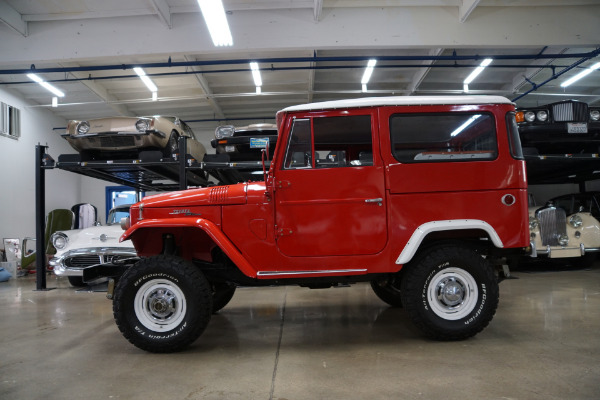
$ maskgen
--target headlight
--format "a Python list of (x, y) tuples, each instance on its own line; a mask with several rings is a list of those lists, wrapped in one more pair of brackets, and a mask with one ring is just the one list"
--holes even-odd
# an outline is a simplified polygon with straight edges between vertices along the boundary
[(135, 125), (136, 129), (140, 132), (144, 132), (149, 129), (150, 123), (148, 119), (139, 119), (136, 123)]
[(591, 110), (590, 113), (590, 117), (593, 121), (597, 121), (600, 120), (600, 110)]
[(125, 218), (121, 218), (120, 223), (121, 228), (124, 230), (125, 230), (129, 229), (131, 225), (130, 222), (130, 217), (123, 217)]
[(524, 115), (526, 121), (529, 122), (533, 122), (535, 119), (535, 113), (532, 111), (526, 111)]
[(573, 228), (577, 228), (581, 227), (583, 223), (582, 219), (579, 215), (575, 214), (570, 216), (568, 222)]
[(58, 250), (64, 249), (67, 245), (69, 240), (67, 235), (65, 233), (61, 232), (55, 232), (51, 237), (51, 241), (53, 246)]
[(225, 126), (220, 126), (216, 128), (215, 133), (215, 137), (218, 139), (222, 139), (226, 137), (232, 137), (235, 131), (235, 127), (230, 125), (223, 125)]
[(544, 122), (548, 119), (548, 115), (547, 111), (543, 110), (537, 112), (536, 116), (539, 121)]
[(89, 122), (85, 121), (81, 121), (83, 122), (79, 122), (76, 128), (77, 135), (78, 134), (85, 134), (89, 132), (90, 126)]
[(568, 245), (569, 239), (567, 235), (565, 234), (561, 234), (558, 239), (558, 243), (562, 246), (564, 246)]
[(538, 221), (537, 219), (533, 217), (529, 217), (529, 226), (530, 230), (533, 230), (537, 228), (538, 226)]

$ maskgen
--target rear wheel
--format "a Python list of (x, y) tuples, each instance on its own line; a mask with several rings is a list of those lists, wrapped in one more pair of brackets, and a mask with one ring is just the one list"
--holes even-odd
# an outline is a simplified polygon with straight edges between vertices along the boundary
[(126, 270), (120, 279), (115, 290), (113, 304), (113, 313), (118, 327), (124, 336), (133, 344), (143, 350), (159, 353), (179, 351), (195, 341), (205, 329), (211, 317), (212, 305), (212, 291), (201, 271), (183, 259), (173, 256), (161, 255), (142, 260)]
[(499, 301), (499, 289), (497, 279), (490, 264), (475, 251), (465, 247), (445, 245), (431, 248), (425, 253), (403, 268), (404, 275), (401, 286), (403, 304), (413, 322), (429, 337), (438, 340), (461, 340), (473, 336), (485, 328), (493, 318)]
[(213, 301), (212, 312), (215, 313), (217, 312), (227, 305), (233, 297), (236, 290), (236, 285), (232, 283), (228, 282), (217, 282), (211, 284), (212, 290), (212, 299)]
[(400, 284), (401, 286), (401, 281), (399, 273), (392, 275), (387, 278), (378, 280), (371, 281), (371, 286), (375, 294), (382, 300), (388, 304), (394, 307), (402, 307), (401, 291)]

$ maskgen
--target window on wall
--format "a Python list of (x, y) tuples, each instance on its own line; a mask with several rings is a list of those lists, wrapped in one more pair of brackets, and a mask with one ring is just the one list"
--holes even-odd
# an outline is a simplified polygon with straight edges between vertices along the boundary
[(5, 103), (0, 103), (0, 135), (16, 138), (20, 137), (20, 110), (17, 108), (9, 105)]

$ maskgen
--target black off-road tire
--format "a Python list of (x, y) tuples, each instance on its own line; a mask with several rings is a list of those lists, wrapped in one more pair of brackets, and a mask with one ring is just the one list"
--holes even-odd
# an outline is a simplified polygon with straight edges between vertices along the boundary
[(486, 327), (493, 318), (499, 302), (499, 291), (498, 282), (493, 269), (487, 261), (473, 249), (456, 245), (441, 245), (428, 249), (402, 269), (404, 273), (401, 286), (401, 295), (403, 304), (413, 322), (427, 337), (437, 340), (461, 340), (474, 336)]
[(213, 303), (212, 308), (212, 312), (215, 313), (223, 308), (230, 302), (234, 295), (237, 288), (235, 284), (228, 282), (216, 282), (211, 284), (212, 290), (212, 297)]
[(200, 270), (187, 261), (175, 256), (161, 255), (144, 259), (127, 269), (118, 282), (113, 298), (113, 312), (118, 328), (127, 339), (138, 348), (155, 353), (177, 352), (183, 349), (192, 343), (202, 334), (211, 318), (212, 304), (212, 291), (208, 282)]
[(399, 273), (398, 273), (388, 277), (388, 278), (376, 280), (371, 281), (371, 286), (374, 292), (380, 299), (388, 304), (393, 307), (403, 308), (401, 296), (401, 277)]
[(69, 276), (67, 277), (70, 284), (75, 287), (85, 287), (86, 285), (86, 283), (84, 282), (82, 277), (78, 276)]
[(169, 139), (167, 144), (163, 150), (163, 156), (166, 158), (173, 158), (173, 155), (178, 153), (179, 151), (179, 145), (178, 141), (179, 139), (179, 135), (174, 131), (170, 134)]

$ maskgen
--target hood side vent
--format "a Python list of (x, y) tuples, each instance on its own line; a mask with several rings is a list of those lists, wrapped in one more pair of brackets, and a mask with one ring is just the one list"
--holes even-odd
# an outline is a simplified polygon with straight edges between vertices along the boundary
[(213, 203), (217, 204), (220, 203), (224, 203), (227, 201), (228, 197), (228, 192), (229, 186), (217, 186), (219, 187), (215, 187), (211, 188), (209, 196), (209, 203)]

